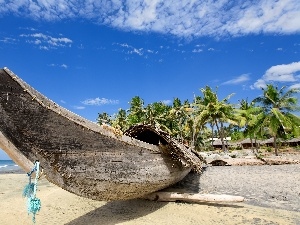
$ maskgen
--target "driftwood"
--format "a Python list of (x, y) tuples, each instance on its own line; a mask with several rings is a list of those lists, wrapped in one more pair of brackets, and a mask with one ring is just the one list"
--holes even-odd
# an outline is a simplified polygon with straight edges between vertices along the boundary
[(149, 194), (143, 198), (145, 199), (154, 201), (169, 202), (180, 201), (197, 203), (206, 202), (240, 202), (244, 201), (244, 197), (239, 196), (225, 195), (205, 194), (184, 193), (170, 192), (165, 192), (161, 191), (163, 192), (156, 192)]

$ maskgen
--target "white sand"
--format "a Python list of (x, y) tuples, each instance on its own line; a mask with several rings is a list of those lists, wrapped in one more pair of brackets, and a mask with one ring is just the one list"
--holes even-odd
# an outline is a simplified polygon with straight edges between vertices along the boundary
[[(203, 224), (207, 225), (212, 224), (259, 224), (300, 225), (300, 211), (290, 211), (266, 207), (260, 207), (249, 205), (245, 203), (233, 204), (211, 204), (207, 203), (199, 204), (173, 203), (161, 203), (138, 199), (134, 200), (111, 202), (100, 202), (82, 198), (65, 191), (43, 179), (39, 183), (37, 197), (41, 199), (42, 205), (41, 211), (36, 215), (36, 225), (59, 225), (63, 224), (74, 225), (106, 225), (121, 224), (142, 225), (151, 224), (168, 225), (183, 224), (188, 225)], [(31, 216), (27, 215), (26, 200), (22, 196), (22, 190), (28, 181), (26, 174), (0, 174), (0, 225), (7, 225), (32, 224)]]

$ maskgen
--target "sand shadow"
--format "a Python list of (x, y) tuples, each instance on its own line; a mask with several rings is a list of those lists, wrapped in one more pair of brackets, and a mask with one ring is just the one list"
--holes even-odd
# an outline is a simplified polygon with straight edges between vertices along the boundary
[(166, 205), (167, 203), (158, 202), (154, 202), (146, 200), (140, 199), (132, 199), (134, 200), (118, 201), (108, 202), (103, 206), (96, 209), (68, 223), (65, 224), (70, 225), (100, 225), (98, 224), (112, 225), (117, 224), (131, 220), (142, 217), (154, 212), (159, 209)]
[[(109, 202), (102, 206), (80, 217), (73, 220), (65, 225), (97, 225), (102, 224), (109, 225), (113, 225), (128, 221), (142, 217), (152, 213), (156, 211), (165, 206), (169, 202), (160, 202), (152, 201), (141, 199), (134, 199), (130, 200), (122, 201), (117, 201)], [(189, 173), (183, 180), (172, 186), (163, 191), (171, 191), (191, 193), (199, 193), (200, 189), (200, 175), (196, 173)], [(206, 205), (218, 208), (243, 208), (244, 206), (232, 203), (212, 203), (208, 202), (198, 203), (189, 203), (178, 201), (175, 202), (181, 204), (193, 204)]]
[[(98, 224), (113, 225), (118, 224), (145, 216), (154, 212), (165, 206), (169, 202), (159, 202), (151, 201), (140, 199), (132, 199), (134, 200), (119, 201), (109, 202), (103, 206), (96, 209), (80, 217), (73, 220), (65, 225), (100, 225)], [(243, 208), (243, 206), (233, 204), (211, 203), (181, 203), (184, 204), (192, 204), (207, 205), (218, 208), (222, 207), (223, 208)], [(180, 202), (177, 204), (181, 204)]]

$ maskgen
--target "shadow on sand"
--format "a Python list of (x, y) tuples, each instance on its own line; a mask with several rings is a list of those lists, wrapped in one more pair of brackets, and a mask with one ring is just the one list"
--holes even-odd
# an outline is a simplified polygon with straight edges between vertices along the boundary
[[(145, 216), (154, 212), (165, 206), (168, 202), (159, 202), (151, 201), (140, 199), (136, 199), (132, 200), (120, 201), (109, 202), (103, 206), (96, 209), (68, 223), (66, 225), (100, 225), (98, 224), (113, 225), (118, 224)], [(228, 207), (229, 208), (243, 208), (243, 206), (232, 204), (203, 203), (195, 203), (201, 205), (207, 205), (213, 207), (220, 208), (220, 207), (224, 208)]]
[(141, 199), (132, 199), (134, 200), (117, 201), (109, 202), (102, 206), (66, 224), (69, 225), (100, 225), (98, 224), (112, 225), (117, 224), (131, 220), (142, 217), (154, 212), (159, 209), (166, 205), (167, 203), (158, 202), (154, 202)]
[[(122, 201), (117, 201), (109, 202), (102, 206), (66, 224), (69, 225), (83, 225), (81, 224), (96, 225), (103, 224), (108, 225), (112, 225), (117, 224), (135, 219), (145, 216), (154, 212), (165, 206), (169, 202), (158, 202), (141, 199), (134, 199), (130, 200)], [(200, 189), (199, 176), (201, 175), (194, 173), (189, 173), (183, 180), (176, 184), (164, 190), (169, 191), (185, 192), (194, 193), (198, 193)], [(243, 206), (234, 204), (230, 204), (214, 203), (205, 202), (203, 203), (195, 203), (201, 205), (207, 205), (218, 208), (222, 207), (239, 208), (243, 208)]]

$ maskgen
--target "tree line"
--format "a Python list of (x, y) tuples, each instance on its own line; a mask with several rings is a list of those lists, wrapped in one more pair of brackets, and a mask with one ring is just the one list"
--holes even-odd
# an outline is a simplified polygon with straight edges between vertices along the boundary
[[(200, 95), (193, 98), (192, 103), (188, 100), (182, 101), (178, 98), (174, 98), (172, 104), (168, 105), (162, 102), (156, 102), (146, 105), (141, 97), (137, 96), (133, 97), (130, 102), (129, 110), (121, 109), (114, 115), (110, 115), (104, 112), (98, 114), (97, 123), (109, 125), (123, 132), (133, 125), (140, 124), (149, 124), (167, 132), (174, 138), (196, 150), (212, 146), (213, 138), (216, 137), (220, 139), (222, 143), (222, 148), (225, 152), (225, 137), (229, 136), (234, 140), (240, 140), (244, 138), (257, 139), (274, 138), (275, 155), (278, 155), (278, 146), (276, 143), (278, 138), (288, 139), (300, 136), (300, 117), (294, 114), (296, 112), (300, 110), (296, 94), (300, 92), (300, 88), (288, 88), (284, 86), (280, 88), (269, 83), (266, 88), (262, 88), (262, 95), (251, 100), (245, 99), (240, 100), (238, 104), (233, 104), (229, 101), (233, 94), (228, 95), (225, 99), (219, 99), (217, 91), (208, 86), (200, 89)], [(212, 140), (207, 144), (206, 140)]]

